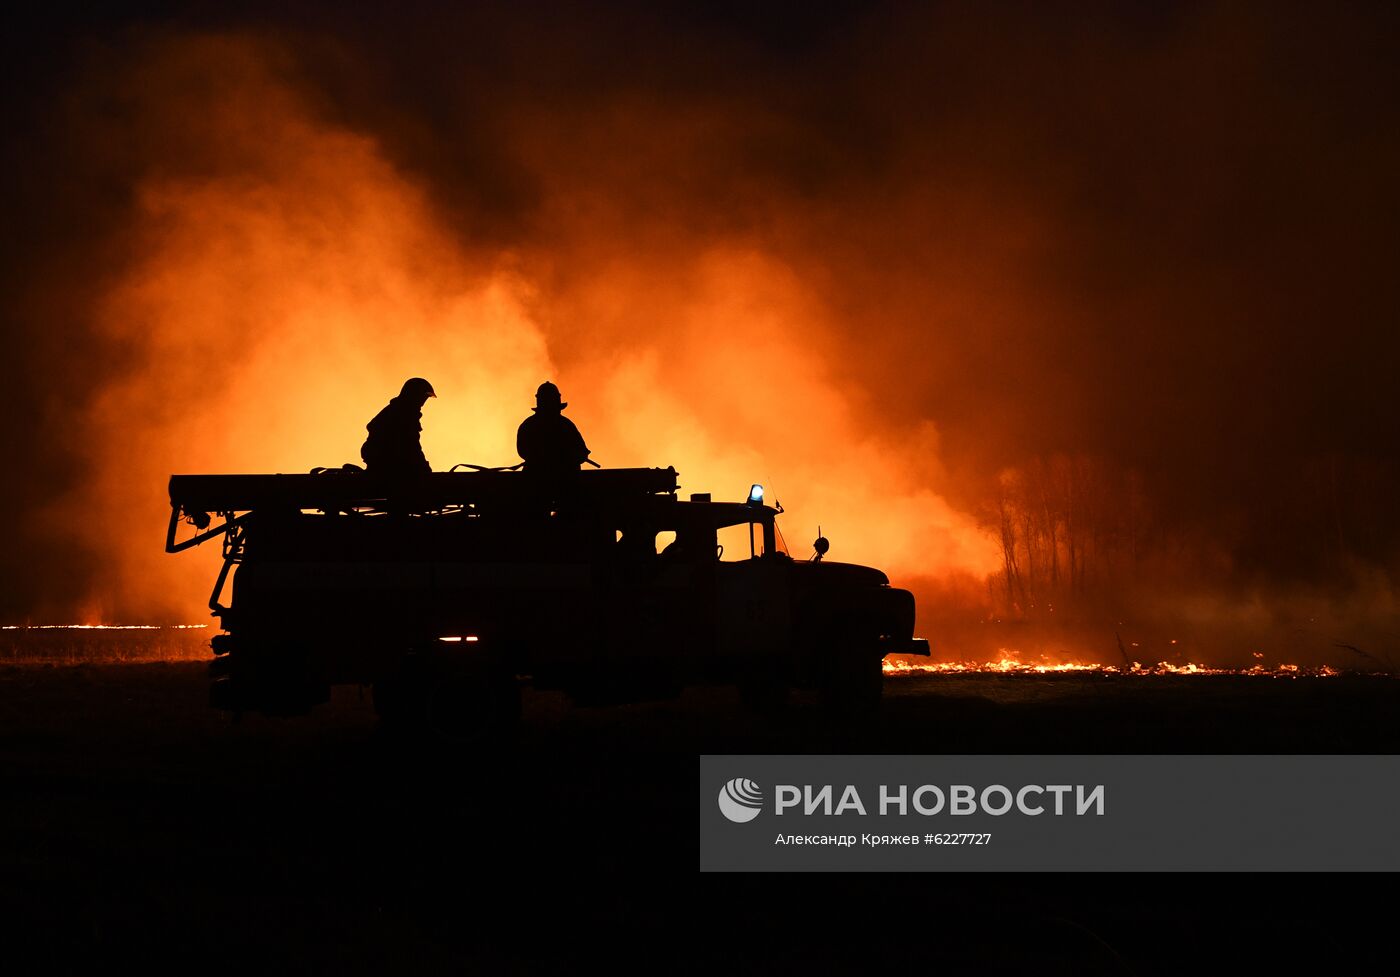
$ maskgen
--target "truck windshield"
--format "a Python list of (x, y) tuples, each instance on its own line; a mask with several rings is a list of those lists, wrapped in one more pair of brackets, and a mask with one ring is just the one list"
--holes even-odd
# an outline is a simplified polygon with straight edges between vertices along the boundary
[(763, 522), (751, 522), (720, 528), (717, 533), (717, 541), (722, 548), (720, 559), (726, 562), (743, 561), (763, 556), (767, 552), (765, 528)]
[(785, 555), (790, 556), (790, 552), (786, 545), (777, 519), (775, 517), (774, 522), (775, 537), (774, 541), (775, 545), (775, 551)]

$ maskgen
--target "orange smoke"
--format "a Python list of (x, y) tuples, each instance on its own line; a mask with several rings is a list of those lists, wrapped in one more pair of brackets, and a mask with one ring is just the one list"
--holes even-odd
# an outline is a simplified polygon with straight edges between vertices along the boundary
[[(142, 130), (161, 133), (141, 184), (125, 262), (93, 313), (98, 334), (125, 351), (125, 359), (82, 416), (82, 436), (92, 449), (90, 478), (54, 510), (55, 523), (101, 550), (106, 563), (90, 605), (94, 619), (190, 619), (200, 614), (219, 554), (212, 545), (177, 559), (161, 553), (168, 475), (183, 472), (295, 472), (357, 460), (365, 423), (410, 375), (426, 376), (440, 395), (425, 407), (423, 445), (432, 465), (514, 463), (514, 432), (542, 379), (557, 381), (596, 458), (608, 467), (675, 465), (686, 490), (737, 498), (756, 480), (789, 510), (782, 523), (794, 555), (803, 556), (818, 524), (834, 540), (833, 557), (883, 567), (893, 576), (988, 573), (997, 566), (996, 548), (973, 519), (953, 509), (926, 476), (937, 469), (937, 432), (913, 419), (897, 443), (866, 433), (834, 371), (823, 335), (831, 317), (791, 267), (741, 242), (711, 242), (682, 261), (626, 252), (559, 306), (546, 281), (570, 255), (527, 256), (473, 242), (441, 221), (421, 184), (391, 163), (373, 137), (322, 118), (275, 51), (252, 39), (223, 37), (158, 46), (131, 80)], [(587, 339), (605, 326), (618, 341), (589, 350)]]

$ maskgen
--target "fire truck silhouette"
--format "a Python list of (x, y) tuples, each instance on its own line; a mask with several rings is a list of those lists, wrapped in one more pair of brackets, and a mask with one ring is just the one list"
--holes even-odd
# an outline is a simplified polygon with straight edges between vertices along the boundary
[[(774, 521), (782, 509), (766, 504), (759, 484), (740, 502), (712, 501), (708, 493), (679, 498), (676, 471), (669, 469), (590, 469), (548, 479), (513, 470), (452, 471), (387, 482), (359, 471), (321, 470), (305, 475), (175, 475), (169, 482), (171, 513), (165, 549), (173, 553), (220, 538), (225, 559), (208, 604), (223, 626), (211, 642), (211, 704), (226, 710), (294, 715), (326, 700), (335, 684), (370, 685), (377, 711), (386, 723), (472, 731), (506, 726), (519, 715), (521, 686), (565, 691), (580, 704), (620, 703), (669, 696), (692, 684), (734, 684), (752, 705), (776, 704), (794, 687), (817, 688), (833, 711), (856, 714), (874, 709), (882, 695), (882, 658), (891, 653), (928, 655), (928, 642), (912, 637), (915, 600), (877, 569), (823, 560), (828, 541), (818, 538), (812, 559), (796, 560), (784, 550)], [(194, 534), (177, 539), (186, 523)]]

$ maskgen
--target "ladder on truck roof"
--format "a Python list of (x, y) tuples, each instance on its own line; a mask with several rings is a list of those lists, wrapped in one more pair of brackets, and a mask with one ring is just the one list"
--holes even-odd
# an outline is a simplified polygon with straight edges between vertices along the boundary
[[(391, 504), (415, 512), (430, 512), (456, 506), (499, 504), (539, 499), (541, 490), (577, 503), (622, 502), (651, 496), (674, 495), (678, 487), (675, 469), (591, 469), (571, 472), (562, 478), (544, 479), (526, 472), (494, 470), (431, 473), (403, 480), (388, 480), (360, 472), (333, 471), (315, 474), (172, 475), (169, 484), (171, 515), (166, 551), (178, 552), (232, 529), (244, 514), (264, 509), (338, 511), (353, 509), (379, 509)], [(175, 533), (182, 515), (200, 531), (195, 537), (176, 542)], [(225, 523), (210, 530), (210, 514), (221, 514)]]
[[(232, 566), (241, 562), (247, 520), (259, 511), (300, 512), (395, 511), (425, 514), (466, 507), (524, 507), (561, 502), (587, 507), (629, 506), (651, 499), (674, 500), (678, 486), (675, 469), (588, 469), (549, 478), (515, 470), (485, 470), (436, 472), (399, 480), (384, 479), (359, 471), (331, 470), (308, 474), (173, 475), (168, 483), (171, 509), (165, 548), (168, 553), (180, 552), (222, 535), (224, 562), (208, 604), (217, 616), (228, 611), (218, 601)], [(175, 538), (182, 519), (195, 527), (196, 534), (182, 541)], [(214, 514), (223, 520), (211, 527)]]

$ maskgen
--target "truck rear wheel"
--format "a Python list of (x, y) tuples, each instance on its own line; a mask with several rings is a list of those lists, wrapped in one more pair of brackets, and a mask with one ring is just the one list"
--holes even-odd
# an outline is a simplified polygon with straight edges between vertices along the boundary
[(782, 660), (765, 658), (755, 661), (741, 671), (737, 682), (741, 701), (745, 708), (758, 713), (771, 713), (780, 711), (789, 703), (790, 683), (787, 671)]
[(485, 679), (470, 677), (442, 679), (430, 690), (425, 706), (425, 724), (431, 735), (447, 741), (473, 743), (502, 740), (514, 733), (521, 715), (521, 691), (514, 676), (492, 676)]
[(512, 674), (455, 674), (451, 672), (411, 672), (375, 683), (373, 689), (374, 708), (385, 728), (393, 733), (426, 737), (456, 743), (477, 743), (506, 739), (513, 733), (521, 714), (521, 694), (518, 682)]

